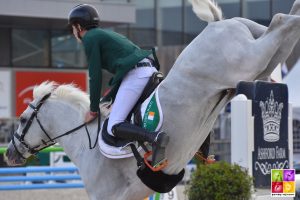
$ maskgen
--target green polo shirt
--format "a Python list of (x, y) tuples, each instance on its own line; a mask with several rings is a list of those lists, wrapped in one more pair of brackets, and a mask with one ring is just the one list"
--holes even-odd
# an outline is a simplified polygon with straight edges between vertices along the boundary
[(110, 72), (114, 74), (114, 77), (111, 79), (109, 84), (113, 86), (119, 84), (127, 72), (135, 66), (138, 62), (144, 58), (148, 57), (152, 52), (149, 50), (143, 50), (138, 47), (125, 37), (115, 32), (108, 30), (104, 30), (99, 28), (95, 28), (86, 32), (82, 39), (86, 54), (87, 58), (89, 74), (90, 100), (90, 110), (94, 112), (99, 111), (99, 103), (101, 94), (102, 82), (102, 69), (105, 69)]

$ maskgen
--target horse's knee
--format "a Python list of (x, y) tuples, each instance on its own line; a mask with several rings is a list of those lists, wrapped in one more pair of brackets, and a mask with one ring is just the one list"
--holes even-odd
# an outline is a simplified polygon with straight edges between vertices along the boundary
[(287, 19), (287, 15), (282, 13), (278, 13), (274, 15), (270, 25), (270, 26), (274, 25), (272, 26), (276, 25), (275, 26), (283, 24), (286, 20), (284, 19)]
[(300, 23), (300, 16), (289, 15), (280, 13), (279, 13), (275, 15), (274, 16), (272, 20), (268, 29), (270, 31), (274, 30), (275, 29), (281, 28), (281, 30), (288, 29), (290, 29), (292, 27), (296, 27), (298, 30)]

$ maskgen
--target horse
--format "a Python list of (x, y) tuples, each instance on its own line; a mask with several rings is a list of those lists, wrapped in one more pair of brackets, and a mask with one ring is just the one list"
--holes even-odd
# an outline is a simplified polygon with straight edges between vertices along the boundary
[[(166, 149), (167, 167), (163, 169), (163, 173), (171, 175), (179, 173), (193, 157), (195, 153), (208, 135), (222, 108), (233, 98), (236, 85), (241, 81), (251, 81), (268, 77), (275, 67), (289, 56), (300, 37), (300, 0), (295, 1), (289, 14), (275, 14), (268, 28), (247, 19), (241, 18), (223, 19), (221, 10), (216, 4), (209, 0), (192, 0), (193, 9), (199, 18), (209, 22), (206, 28), (184, 49), (175, 62), (169, 73), (158, 87), (159, 99), (164, 115), (164, 119), (161, 129), (171, 137)], [(98, 148), (90, 149), (88, 145), (90, 141), (86, 134), (90, 133), (90, 139), (95, 141), (98, 129), (98, 123), (94, 122), (76, 129), (70, 134), (68, 132), (84, 122), (84, 114), (89, 108), (89, 99), (86, 93), (71, 85), (56, 85), (50, 82), (45, 82), (35, 88), (33, 94), (34, 99), (20, 117), (20, 123), (14, 135), (15, 139), (9, 143), (6, 154), (8, 165), (21, 165), (32, 153), (28, 148), (39, 147), (39, 149), (45, 146), (49, 140), (54, 143), (58, 142), (63, 148), (65, 152), (78, 168), (90, 200), (110, 199), (119, 200), (140, 200), (155, 192), (144, 185), (136, 175), (136, 160), (132, 157), (120, 159), (110, 159), (102, 155)], [(61, 137), (61, 133), (68, 133)], [(22, 144), (18, 138), (22, 138)]]

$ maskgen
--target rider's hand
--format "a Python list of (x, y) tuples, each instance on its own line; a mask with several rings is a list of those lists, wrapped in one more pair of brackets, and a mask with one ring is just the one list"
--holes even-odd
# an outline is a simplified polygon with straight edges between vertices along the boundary
[(85, 122), (87, 123), (94, 119), (96, 116), (97, 118), (97, 112), (94, 112), (90, 111), (86, 113), (85, 118)]

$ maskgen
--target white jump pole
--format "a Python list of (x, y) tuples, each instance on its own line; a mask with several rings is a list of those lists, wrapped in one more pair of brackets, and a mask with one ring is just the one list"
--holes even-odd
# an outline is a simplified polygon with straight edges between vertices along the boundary
[(247, 169), (250, 176), (252, 176), (252, 153), (254, 150), (254, 118), (251, 113), (252, 113), (252, 101), (247, 99), (246, 95), (240, 94), (235, 97), (231, 102), (231, 163), (235, 163), (242, 167)]

